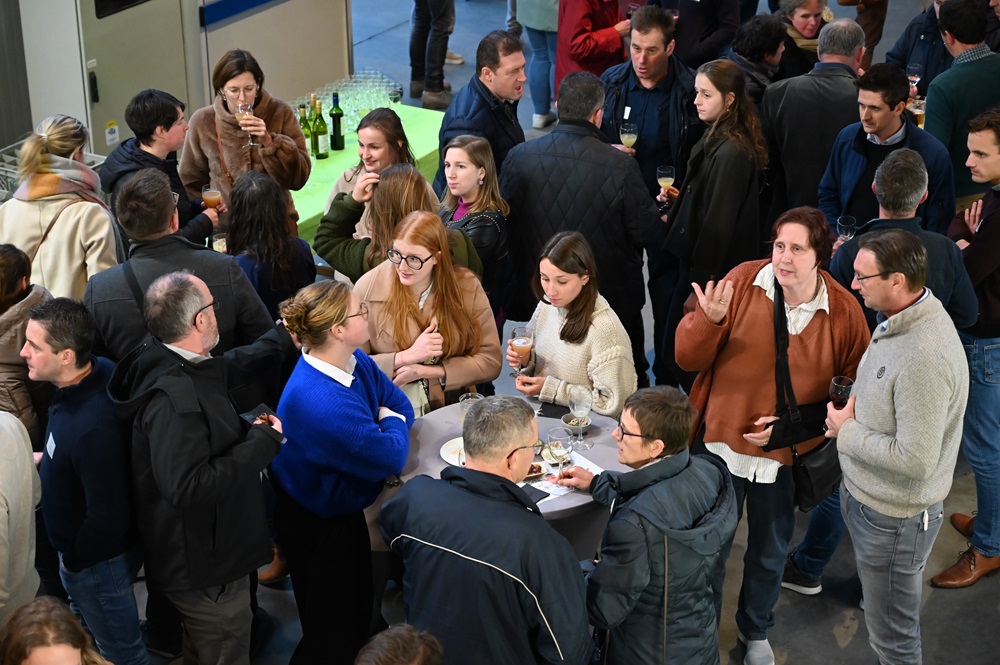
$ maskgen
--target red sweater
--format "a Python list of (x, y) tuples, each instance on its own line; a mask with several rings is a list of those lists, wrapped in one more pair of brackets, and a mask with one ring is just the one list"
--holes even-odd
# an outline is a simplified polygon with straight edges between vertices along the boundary
[[(735, 452), (752, 456), (765, 456), (787, 465), (792, 463), (790, 449), (783, 449), (767, 453), (743, 439), (743, 434), (761, 430), (752, 423), (760, 417), (774, 415), (777, 401), (774, 377), (776, 358), (772, 302), (763, 290), (752, 283), (768, 260), (741, 263), (724, 278), (734, 282), (734, 295), (727, 314), (719, 324), (710, 323), (699, 306), (685, 316), (678, 327), (676, 338), (676, 361), (682, 369), (700, 372), (691, 391), (691, 401), (700, 414), (695, 432), (705, 425), (704, 441), (725, 443)], [(856, 299), (825, 271), (820, 271), (829, 295), (829, 313), (820, 309), (800, 335), (789, 335), (789, 367), (797, 403), (805, 404), (827, 400), (831, 378), (838, 375), (854, 377), (870, 337), (863, 313)], [(818, 438), (798, 447), (800, 454), (809, 451), (824, 439)]]
[(625, 17), (620, 17), (618, 0), (573, 0), (559, 3), (555, 80), (557, 88), (566, 75), (579, 71), (587, 71), (599, 76), (609, 68), (624, 62), (625, 54), (621, 37), (613, 27)]

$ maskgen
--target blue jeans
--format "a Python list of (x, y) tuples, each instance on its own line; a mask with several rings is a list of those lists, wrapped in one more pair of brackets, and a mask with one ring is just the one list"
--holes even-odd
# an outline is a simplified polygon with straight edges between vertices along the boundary
[(148, 665), (150, 660), (141, 636), (138, 612), (132, 584), (141, 565), (141, 557), (137, 548), (78, 572), (70, 572), (60, 565), (60, 575), (64, 586), (70, 596), (72, 608), (83, 620), (95, 639), (97, 648), (106, 659), (118, 665)]
[(455, 0), (414, 0), (411, 22), (410, 55), (411, 81), (425, 81), (425, 92), (439, 92), (443, 91), (444, 73), (444, 63), (447, 51), (449, 37), (455, 25)]
[(922, 661), (920, 630), (920, 607), (923, 582), (922, 575), (928, 557), (941, 526), (943, 514), (942, 503), (937, 502), (915, 516), (904, 518), (890, 517), (860, 503), (841, 485), (841, 510), (853, 542), (855, 557), (865, 599), (865, 617), (870, 643), (881, 665), (920, 665)]
[(840, 507), (839, 485), (828, 498), (815, 507), (811, 513), (807, 531), (801, 543), (794, 549), (793, 560), (797, 568), (805, 575), (817, 580), (821, 578), (824, 569), (831, 559), (842, 537), (845, 527)]
[(557, 33), (538, 30), (525, 26), (524, 30), (532, 52), (527, 74), (528, 82), (535, 114), (544, 115), (550, 111), (550, 101), (554, 87), (554, 68), (556, 57)]
[(1000, 338), (980, 338), (964, 333), (958, 332), (968, 357), (970, 374), (970, 390), (965, 414), (962, 445), (964, 454), (974, 472), (977, 494), (977, 507), (972, 544), (982, 555), (989, 557), (1000, 555)]
[[(733, 476), (739, 515), (742, 519), (745, 499), (748, 531), (747, 547), (744, 557), (744, 569), (736, 616), (737, 629), (749, 640), (763, 640), (774, 623), (773, 608), (779, 596), (787, 549), (795, 528), (794, 484), (790, 466), (783, 466), (779, 471), (775, 482), (770, 484), (759, 483)], [(718, 579), (722, 579), (732, 544), (731, 540), (720, 556), (715, 573)], [(715, 599), (717, 611), (721, 608), (721, 596), (717, 595)]]

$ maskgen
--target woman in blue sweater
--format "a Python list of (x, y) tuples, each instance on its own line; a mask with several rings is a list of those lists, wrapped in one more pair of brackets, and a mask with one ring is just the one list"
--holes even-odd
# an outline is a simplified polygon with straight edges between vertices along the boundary
[(370, 542), (363, 510), (377, 498), (387, 479), (397, 479), (407, 459), (413, 412), (408, 399), (359, 347), (368, 342), (367, 304), (360, 302), (344, 282), (326, 281), (307, 286), (279, 307), (287, 329), (304, 344), (303, 353), (284, 390), (278, 409), (287, 441), (271, 466), (277, 497), (275, 524), (286, 556), (303, 635), (290, 661), (291, 665), (321, 662), (350, 665), (367, 639), (373, 594)]

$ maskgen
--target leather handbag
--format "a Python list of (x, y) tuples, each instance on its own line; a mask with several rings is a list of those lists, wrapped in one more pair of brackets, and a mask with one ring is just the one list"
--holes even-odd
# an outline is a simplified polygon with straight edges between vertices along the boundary
[(774, 307), (774, 317), (776, 352), (775, 376), (777, 400), (777, 412), (781, 418), (774, 424), (780, 424), (786, 413), (788, 426), (778, 431), (779, 440), (775, 441), (775, 431), (771, 435), (771, 440), (765, 450), (790, 446), (792, 454), (792, 469), (795, 486), (795, 502), (801, 511), (807, 512), (830, 496), (842, 477), (835, 439), (827, 438), (818, 446), (807, 453), (799, 454), (795, 445), (821, 435), (826, 428), (817, 431), (817, 421), (822, 412), (821, 426), (825, 420), (825, 403), (806, 405), (800, 408), (797, 404), (793, 390), (788, 362), (788, 332), (782, 291), (779, 285), (775, 284)]

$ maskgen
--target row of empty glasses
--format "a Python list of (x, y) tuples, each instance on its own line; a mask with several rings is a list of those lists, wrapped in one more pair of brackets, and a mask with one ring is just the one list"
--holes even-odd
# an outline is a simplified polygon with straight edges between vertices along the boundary
[[(344, 120), (347, 127), (353, 129), (367, 113), (376, 108), (387, 107), (397, 111), (402, 102), (403, 86), (372, 67), (367, 67), (359, 72), (322, 86), (313, 91), (326, 112), (331, 106), (332, 95), (337, 93), (340, 106), (344, 113)], [(294, 108), (304, 105), (308, 108), (310, 96), (307, 94), (293, 101)]]

